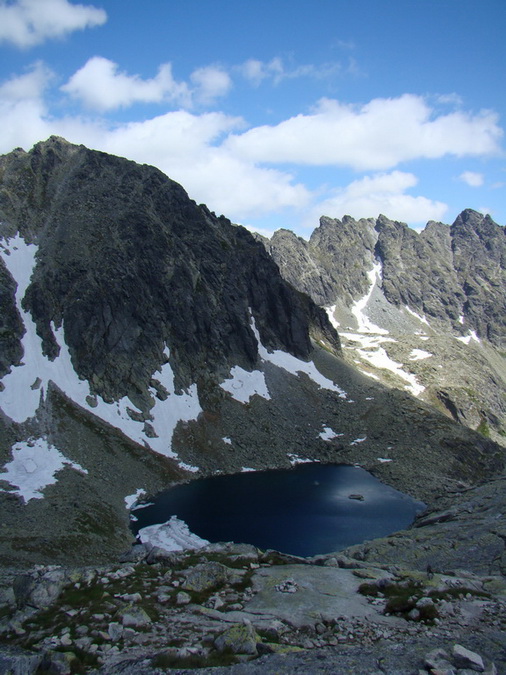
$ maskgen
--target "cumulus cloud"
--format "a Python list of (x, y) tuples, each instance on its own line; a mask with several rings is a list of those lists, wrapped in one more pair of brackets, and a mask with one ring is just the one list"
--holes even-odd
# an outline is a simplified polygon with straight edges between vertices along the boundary
[(232, 81), (227, 72), (220, 68), (215, 66), (209, 66), (197, 69), (192, 73), (190, 77), (196, 88), (195, 94), (199, 102), (206, 104), (212, 103), (218, 98), (227, 94), (232, 86)]
[(459, 179), (466, 184), (471, 187), (481, 187), (484, 183), (484, 179), (483, 174), (475, 172), (470, 171), (466, 171), (459, 175)]
[(270, 62), (265, 62), (255, 59), (250, 59), (243, 63), (238, 69), (242, 76), (254, 86), (259, 86), (266, 78), (271, 78), (277, 83), (282, 79), (285, 73), (285, 69), (281, 58), (275, 56)]
[[(413, 193), (418, 180), (414, 174), (397, 170), (372, 171), (341, 187), (314, 185), (310, 188), (303, 174), (304, 165), (327, 165), (338, 162), (355, 169), (388, 165), (412, 158), (436, 158), (452, 152), (470, 155), (496, 151), (501, 133), (493, 113), (438, 115), (419, 97), (408, 96), (390, 100), (376, 100), (361, 108), (332, 101), (321, 102), (311, 114), (294, 117), (274, 127), (249, 128), (244, 119), (221, 112), (197, 113), (181, 109), (137, 122), (113, 122), (104, 116), (62, 115), (63, 108), (49, 108), (47, 90), (55, 76), (43, 63), (36, 63), (25, 73), (0, 83), (0, 152), (8, 152), (18, 145), (28, 149), (36, 142), (53, 134), (62, 135), (70, 141), (156, 166), (185, 187), (191, 197), (238, 222), (250, 222), (271, 214), (274, 225), (278, 213), (293, 215), (294, 228), (302, 220), (313, 228), (322, 214), (341, 218), (345, 213), (357, 217), (385, 215), (411, 224), (443, 219), (446, 204)], [(179, 100), (196, 100), (198, 95), (213, 97), (226, 93), (229, 81), (216, 66), (196, 71), (188, 85), (174, 81), (169, 67), (161, 66), (156, 76), (149, 80), (119, 72), (117, 64), (95, 57), (65, 85), (65, 92), (80, 96), (96, 109), (107, 110), (136, 101)], [(95, 81), (91, 76), (92, 65), (97, 66)], [(272, 164), (293, 161), (290, 167)]]
[(235, 157), (223, 148), (221, 140), (232, 131), (242, 127), (244, 123), (243, 119), (219, 113), (208, 113), (197, 115), (183, 110), (165, 114), (144, 122), (128, 124), (111, 131), (101, 149), (147, 163), (154, 164), (175, 180), (181, 183), (193, 198), (234, 219), (239, 220), (288, 207), (302, 207), (308, 203), (310, 192), (301, 184), (294, 184), (292, 174), (269, 168), (258, 167)]
[(210, 66), (197, 69), (190, 76), (192, 86), (184, 82), (178, 82), (173, 78), (171, 63), (162, 64), (154, 78), (146, 79), (120, 71), (117, 63), (100, 56), (94, 56), (88, 60), (84, 66), (77, 71), (61, 89), (74, 98), (81, 101), (88, 108), (102, 112), (110, 111), (137, 103), (157, 103), (166, 102), (185, 108), (190, 108), (195, 103), (209, 105), (229, 91), (232, 85), (231, 77), (222, 69), (216, 66)]
[(19, 47), (26, 48), (42, 43), (48, 39), (62, 37), (74, 31), (101, 25), (106, 22), (107, 16), (105, 11), (90, 5), (72, 4), (65, 0), (17, 0), (12, 3), (5, 0), (0, 0), (0, 42), (9, 42)]
[(61, 87), (62, 91), (81, 101), (88, 107), (102, 112), (128, 106), (136, 102), (158, 103), (164, 100), (169, 100), (178, 104), (189, 104), (190, 94), (186, 84), (175, 82), (170, 64), (163, 64), (159, 67), (157, 75), (151, 79), (143, 79), (137, 75), (129, 75), (120, 71), (117, 63), (103, 57), (96, 56), (89, 59), (85, 65), (74, 74), (66, 84)]
[(459, 111), (438, 116), (421, 96), (404, 95), (394, 99), (376, 99), (360, 107), (342, 103), (336, 100), (323, 99), (311, 114), (301, 114), (273, 126), (258, 126), (241, 135), (233, 135), (228, 141), (229, 148), (236, 155), (255, 162), (290, 162), (307, 165), (336, 165), (347, 166), (356, 170), (383, 170), (395, 167), (401, 162), (422, 158), (438, 158), (448, 155), (480, 155), (498, 152), (502, 131), (498, 125), (498, 115), (490, 111), (483, 111), (475, 115)]
[(381, 213), (393, 219), (411, 223), (424, 223), (431, 219), (440, 220), (447, 210), (447, 205), (441, 202), (428, 199), (422, 196), (411, 196), (405, 192), (415, 186), (419, 180), (413, 174), (399, 171), (394, 171), (390, 173), (382, 173), (363, 177), (336, 191), (328, 198), (313, 208), (308, 221), (308, 225), (316, 221), (321, 214), (340, 219), (345, 214), (356, 218), (367, 217), (376, 217)]
[(44, 100), (44, 92), (55, 75), (42, 63), (37, 61), (25, 74), (12, 77), (0, 85), (0, 124), (2, 131), (0, 145), (0, 150), (6, 151), (16, 146), (30, 146), (37, 141), (45, 137), (48, 129), (45, 119), (47, 110)]

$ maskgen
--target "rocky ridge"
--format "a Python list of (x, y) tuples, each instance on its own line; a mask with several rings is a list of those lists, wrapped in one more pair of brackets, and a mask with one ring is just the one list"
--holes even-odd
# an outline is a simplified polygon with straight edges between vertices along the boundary
[(366, 373), (390, 386), (403, 388), (435, 406), (454, 419), (504, 444), (506, 436), (506, 367), (504, 359), (504, 345), (506, 306), (506, 230), (489, 218), (469, 209), (462, 212), (451, 226), (431, 221), (420, 233), (385, 217), (355, 220), (347, 216), (340, 220), (323, 217), (308, 242), (286, 230), (278, 230), (270, 240), (261, 239), (286, 279), (326, 309), (340, 333), (345, 355)]
[[(52, 138), (28, 153), (18, 150), (0, 158), (0, 218), (2, 236), (9, 238), (19, 233), (26, 243), (37, 243), (36, 264), (22, 304), (32, 316), (45, 353), (51, 360), (60, 352), (54, 331), (64, 325), (65, 337), (76, 373), (91, 383), (93, 392), (111, 400), (127, 395), (143, 403), (153, 371), (162, 363), (165, 343), (169, 343), (178, 387), (186, 387), (210, 371), (228, 373), (230, 361), (251, 368), (256, 360), (256, 343), (248, 318), (251, 311), (264, 344), (269, 348), (281, 348), (301, 358), (307, 358), (311, 350), (310, 336), (322, 337), (339, 352), (339, 341), (326, 316), (285, 283), (261, 246), (242, 228), (233, 226), (224, 217), (218, 218), (189, 199), (183, 188), (155, 169), (67, 143), (64, 139)], [(15, 318), (10, 318), (10, 332), (16, 334)], [(9, 365), (19, 363), (19, 354), (13, 358)]]
[[(250, 233), (191, 201), (182, 188), (154, 169), (52, 138), (27, 153), (19, 149), (0, 159), (0, 264), (4, 281), (5, 329), (2, 342), (5, 373), (0, 386), (0, 458), (2, 466), (0, 561), (4, 564), (64, 563), (85, 564), (112, 562), (131, 539), (127, 506), (138, 493), (153, 494), (176, 482), (220, 472), (287, 467), (300, 460), (358, 463), (399, 489), (429, 503), (454, 480), (471, 485), (494, 475), (505, 465), (501, 448), (403, 393), (380, 386), (341, 360), (340, 340), (324, 311), (282, 279), (276, 264)], [(50, 482), (36, 483), (50, 461), (55, 468)]]

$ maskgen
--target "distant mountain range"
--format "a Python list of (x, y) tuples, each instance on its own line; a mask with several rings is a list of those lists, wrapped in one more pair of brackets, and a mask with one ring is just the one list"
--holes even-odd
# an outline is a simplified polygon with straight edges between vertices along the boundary
[(504, 361), (506, 338), (506, 230), (488, 217), (468, 209), (462, 212), (451, 226), (430, 221), (421, 233), (385, 217), (357, 220), (345, 216), (342, 221), (324, 217), (307, 242), (288, 230), (278, 230), (270, 240), (262, 239), (286, 280), (327, 310), (340, 335), (345, 354), (364, 372), (388, 384), (398, 386), (444, 410), (456, 420), (504, 443), (506, 438), (506, 370)]

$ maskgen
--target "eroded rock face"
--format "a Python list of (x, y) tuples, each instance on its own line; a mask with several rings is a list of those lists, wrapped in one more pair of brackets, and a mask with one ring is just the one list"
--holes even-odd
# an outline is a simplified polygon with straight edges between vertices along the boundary
[(463, 324), (497, 345), (503, 344), (505, 332), (506, 241), (505, 228), (496, 224), (491, 218), (469, 209), (462, 212), (451, 227), (431, 221), (421, 233), (417, 232), (406, 225), (381, 215), (376, 219), (354, 219), (346, 216), (341, 220), (323, 217), (307, 243), (286, 230), (276, 231), (271, 240), (263, 240), (265, 246), (279, 266), (282, 273), (293, 285), (308, 294), (320, 305), (332, 305), (338, 300), (349, 306), (365, 294), (370, 284), (366, 274), (376, 259), (382, 262), (382, 290), (388, 302), (397, 307), (407, 305), (414, 311), (459, 330)]

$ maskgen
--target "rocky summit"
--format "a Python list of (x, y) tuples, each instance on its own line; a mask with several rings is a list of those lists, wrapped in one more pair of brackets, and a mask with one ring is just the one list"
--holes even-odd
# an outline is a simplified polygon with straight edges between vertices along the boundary
[[(421, 234), (385, 218), (361, 220), (323, 218), (308, 243), (285, 230), (265, 241), (192, 201), (183, 188), (155, 169), (52, 138), (27, 151), (16, 149), (0, 161), (0, 673), (142, 673), (183, 672), (196, 667), (218, 673), (431, 673), (506, 672), (505, 628), (504, 355), (504, 229), (474, 211), (464, 211), (452, 227), (431, 222)], [(215, 474), (289, 467), (301, 461), (360, 465), (390, 485), (426, 503), (427, 508), (410, 529), (342, 551), (306, 559), (258, 549), (241, 542), (210, 544), (188, 537), (185, 550), (173, 551), (134, 541), (130, 527), (130, 507), (172, 485)]]

